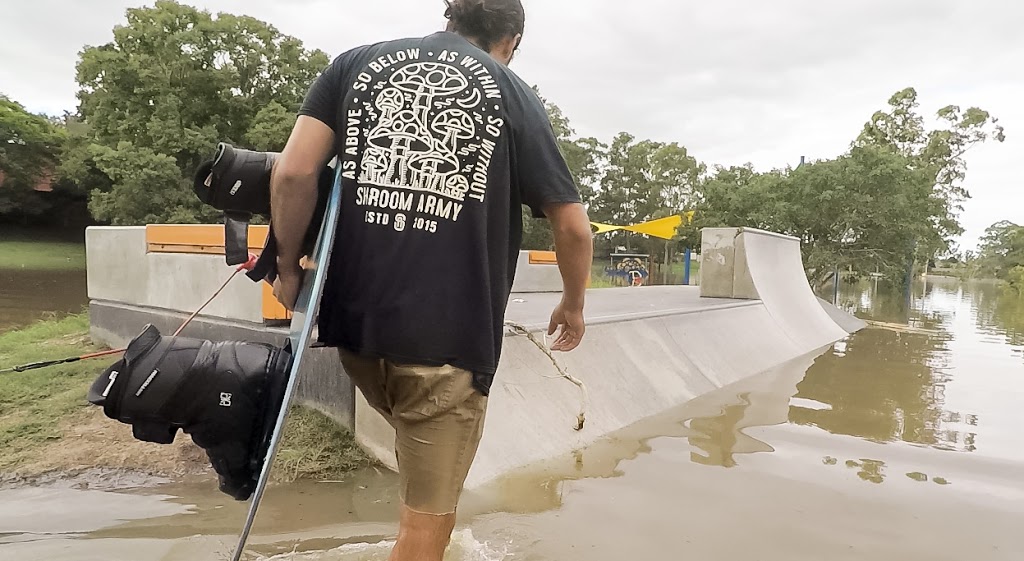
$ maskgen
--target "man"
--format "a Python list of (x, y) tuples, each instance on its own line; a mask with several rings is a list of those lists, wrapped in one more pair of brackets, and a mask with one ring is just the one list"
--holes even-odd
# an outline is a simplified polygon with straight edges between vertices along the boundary
[(545, 108), (533, 91), (507, 67), (522, 38), (526, 19), (520, 0), (448, 0), (445, 32), (360, 47), (340, 55), (312, 86), (287, 145), (275, 167), (272, 182), (273, 219), (280, 250), (279, 275), (274, 294), (290, 309), (295, 303), (302, 275), (299, 263), (300, 244), (315, 207), (318, 171), (336, 155), (344, 177), (342, 210), (336, 245), (329, 265), (319, 320), (319, 342), (338, 349), (346, 372), (375, 409), (395, 427), (402, 502), (399, 534), (391, 559), (397, 561), (440, 561), (454, 528), (456, 507), (482, 434), (487, 400), (502, 347), (504, 315), (513, 281), (522, 234), (522, 204), (551, 222), (564, 286), (563, 298), (552, 314), (548, 335), (562, 329), (551, 349), (568, 353), (579, 345), (585, 331), (583, 314), (585, 287), (592, 262), (592, 236), (588, 217), (557, 145)]

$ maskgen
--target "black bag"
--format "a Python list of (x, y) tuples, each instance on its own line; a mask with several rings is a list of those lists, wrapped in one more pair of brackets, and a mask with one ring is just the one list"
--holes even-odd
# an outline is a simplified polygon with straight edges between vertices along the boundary
[(238, 500), (247, 500), (254, 491), (282, 403), (292, 359), (290, 344), (283, 349), (264, 344), (241, 342), (215, 342), (179, 337), (166, 337), (150, 324), (132, 341), (122, 359), (104, 372), (90, 387), (88, 401), (103, 408), (107, 417), (132, 426), (135, 439), (158, 444), (172, 444), (179, 429), (191, 436), (196, 445), (204, 449), (219, 479), (220, 490)]
[[(270, 185), (273, 166), (281, 154), (272, 152), (257, 152), (236, 148), (229, 144), (220, 143), (213, 159), (204, 163), (198, 168), (193, 181), (193, 192), (206, 204), (224, 212), (226, 236), (226, 260), (229, 267), (248, 262), (248, 227), (254, 216), (260, 216), (269, 220), (271, 216), (271, 192)], [(311, 223), (306, 232), (302, 248), (305, 255), (311, 254), (314, 249), (335, 177), (333, 168), (326, 165), (318, 180), (318, 199)], [(277, 276), (277, 254), (276, 241), (271, 223), (269, 236), (254, 269), (246, 275), (255, 282), (265, 280), (272, 284)]]

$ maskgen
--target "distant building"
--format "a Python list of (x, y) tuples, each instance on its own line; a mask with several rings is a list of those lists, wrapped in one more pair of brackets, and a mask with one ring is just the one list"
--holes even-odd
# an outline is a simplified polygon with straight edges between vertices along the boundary
[[(33, 190), (39, 192), (53, 192), (53, 183), (54, 179), (52, 170), (46, 170), (38, 179), (33, 187)], [(6, 179), (6, 175), (4, 171), (0, 169), (0, 187), (3, 187)]]

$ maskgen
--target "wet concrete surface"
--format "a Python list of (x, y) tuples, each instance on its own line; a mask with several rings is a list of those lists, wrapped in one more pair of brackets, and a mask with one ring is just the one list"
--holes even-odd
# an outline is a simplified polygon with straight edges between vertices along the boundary
[[(843, 304), (870, 320), (908, 323), (936, 334), (867, 329), (836, 345), (698, 399), (621, 432), (581, 452), (515, 475), (466, 496), (451, 560), (606, 561), (629, 559), (893, 560), (1015, 561), (1024, 557), (1024, 486), (1019, 477), (1024, 460), (1019, 428), (1024, 422), (1024, 317), (1016, 301), (1004, 298), (994, 286), (936, 279), (917, 289), (909, 305), (868, 285), (846, 290)], [(0, 559), (99, 560), (227, 560), (246, 506), (219, 496), (214, 481), (202, 480), (132, 491), (94, 491), (72, 488), (19, 488), (0, 491)], [(269, 490), (252, 539), (251, 559), (385, 560), (396, 528), (394, 474), (370, 470), (334, 483), (303, 483)]]

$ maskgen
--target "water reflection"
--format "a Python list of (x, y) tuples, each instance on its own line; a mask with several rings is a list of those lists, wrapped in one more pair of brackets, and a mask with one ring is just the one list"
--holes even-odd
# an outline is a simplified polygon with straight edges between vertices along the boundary
[(730, 468), (739, 466), (744, 455), (775, 452), (773, 446), (764, 440), (748, 433), (748, 429), (787, 424), (791, 401), (797, 392), (797, 384), (815, 360), (813, 356), (803, 356), (756, 376), (750, 377), (720, 390), (700, 396), (679, 406), (616, 432), (575, 453), (552, 459), (506, 475), (482, 489), (474, 490), (467, 499), (468, 512), (500, 503), (502, 511), (521, 514), (554, 511), (564, 506), (567, 485), (583, 480), (618, 478), (625, 476), (623, 465), (653, 452), (652, 440), (677, 439), (688, 443), (688, 460), (693, 464)]
[[(738, 456), (774, 452), (774, 447), (769, 443), (750, 435), (747, 429), (785, 424), (788, 420), (788, 414), (791, 400), (797, 392), (797, 382), (802, 378), (813, 358), (803, 357), (721, 391), (712, 393), (678, 409), (676, 414), (685, 419), (682, 423), (691, 433), (686, 439), (693, 450), (690, 454), (690, 461), (702, 465), (731, 468), (739, 465)], [(695, 414), (695, 410), (708, 409), (712, 411), (706, 414)], [(716, 401), (720, 405), (716, 408), (707, 406)], [(730, 401), (722, 401), (725, 395), (731, 396)]]
[[(948, 279), (932, 279), (915, 285), (908, 300), (904, 294), (872, 282), (847, 287), (840, 304), (864, 319), (908, 326), (869, 327), (815, 357), (806, 357), (694, 400), (631, 429), (630, 434), (654, 434), (686, 439), (692, 464), (730, 468), (742, 465), (744, 455), (774, 452), (777, 443), (750, 429), (788, 424), (876, 443), (901, 443), (940, 450), (973, 453), (983, 448), (991, 455), (1005, 457), (1020, 454), (1016, 429), (1024, 419), (1011, 396), (1024, 397), (1024, 369), (1019, 362), (1007, 360), (1020, 350), (1011, 346), (1024, 332), (1024, 301), (1010, 300), (991, 283), (962, 283)], [(863, 481), (879, 484), (896, 475), (918, 481), (947, 485), (950, 480), (940, 475), (903, 470), (894, 475), (884, 459), (865, 457), (842, 458), (829, 455), (823, 457), (822, 464), (850, 471)], [(594, 450), (578, 454), (574, 477), (594, 476)], [(621, 458), (631, 459), (650, 450), (643, 436)], [(558, 485), (548, 485), (549, 500), (560, 494)], [(619, 475), (605, 464), (604, 475)]]
[[(737, 444), (740, 436), (738, 425), (739, 421), (743, 419), (745, 412), (750, 403), (750, 394), (741, 394), (742, 404), (725, 407), (723, 413), (719, 416), (693, 419), (690, 423), (690, 428), (699, 433), (689, 438), (690, 444), (699, 450), (691, 453), (690, 460), (698, 464), (726, 467), (733, 467), (737, 465), (735, 457)], [(770, 450), (766, 443), (761, 443)]]
[(918, 334), (903, 334), (881, 329), (868, 329), (850, 338), (842, 357), (830, 353), (821, 357), (798, 386), (798, 397), (830, 404), (829, 411), (794, 409), (790, 414), (791, 422), (815, 426), (836, 434), (845, 434), (879, 442), (902, 441), (920, 444), (935, 445), (950, 439), (939, 430), (943, 412), (943, 386), (950, 378), (941, 370), (933, 368), (935, 356), (945, 352), (946, 335), (935, 337)]
[(828, 354), (820, 358), (799, 384), (798, 397), (824, 402), (832, 407), (826, 411), (794, 408), (789, 416), (793, 423), (818, 427), (834, 434), (848, 435), (878, 442), (903, 442), (951, 451), (975, 452), (985, 445), (989, 453), (1002, 456), (1020, 454), (1019, 445), (1011, 444), (1022, 417), (1014, 402), (1024, 395), (1024, 372), (1019, 361), (1024, 340), (1024, 299), (1008, 296), (997, 284), (986, 282), (964, 282), (947, 278), (930, 278), (915, 285), (908, 301), (897, 292), (870, 282), (849, 288), (840, 304), (865, 319), (905, 324), (911, 327), (935, 330), (931, 333), (871, 328), (854, 335), (846, 344), (845, 352)]
[[(1019, 403), (1024, 401), (1024, 364), (1010, 359), (1013, 349), (1004, 338), (990, 338), (985, 330), (1007, 331), (984, 314), (984, 298), (1004, 317), (1016, 317), (991, 285), (931, 280), (915, 285), (908, 301), (903, 294), (872, 282), (846, 287), (841, 304), (862, 318), (912, 327), (869, 327), (814, 356), (803, 357), (698, 398), (621, 431), (584, 450), (505, 477), (480, 498), (503, 504), (508, 512), (537, 513), (562, 508), (575, 481), (599, 478), (620, 478), (627, 475), (623, 466), (653, 452), (655, 441), (672, 440), (683, 443), (688, 463), (732, 470), (775, 461), (792, 465), (799, 454), (820, 470), (847, 473), (853, 479), (876, 485), (895, 480), (946, 486), (978, 466), (1001, 475), (1003, 463), (962, 463), (950, 458), (934, 464), (932, 456), (913, 455), (914, 448), (975, 454), (983, 450), (1003, 460), (1021, 454), (1017, 427), (1024, 423)], [(876, 447), (892, 443), (907, 444), (909, 448)], [(773, 460), (779, 449), (786, 460)]]
[(1009, 292), (994, 283), (981, 282), (974, 286), (974, 302), (977, 315), (977, 322), (978, 328), (986, 333), (1003, 336), (1009, 344), (1017, 346), (1024, 346), (1024, 296)]
[[(819, 357), (806, 357), (692, 401), (670, 413), (688, 431), (673, 434), (690, 445), (689, 462), (706, 466), (729, 468), (752, 465), (743, 456), (775, 452), (778, 446), (792, 445), (785, 433), (764, 430), (771, 427), (789, 425), (812, 427), (828, 434), (854, 437), (873, 443), (902, 442), (946, 450), (975, 451), (977, 434), (947, 428), (956, 423), (977, 427), (978, 415), (964, 415), (946, 409), (941, 388), (950, 375), (931, 368), (933, 353), (944, 352), (944, 337), (908, 336), (881, 329), (869, 329), (837, 344)], [(862, 456), (842, 457), (827, 455), (820, 460), (825, 468), (841, 470), (867, 483), (880, 484), (899, 474), (916, 481), (947, 485), (951, 483), (944, 476), (898, 470), (883, 459)], [(651, 421), (645, 430), (671, 436), (664, 418)], [(647, 445), (638, 453), (650, 451)]]

